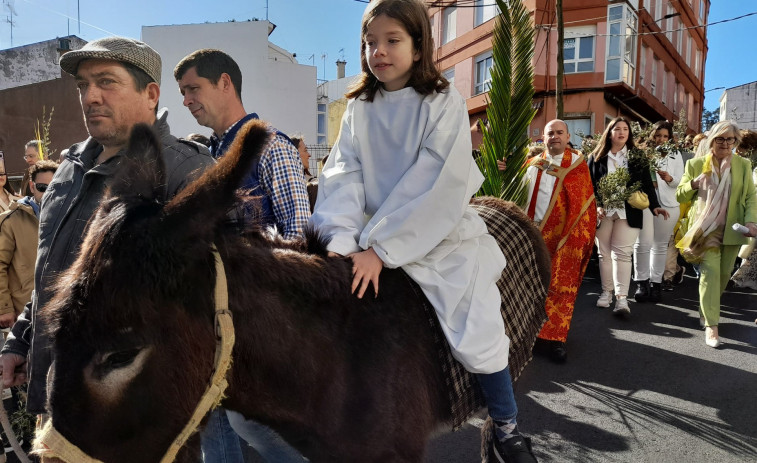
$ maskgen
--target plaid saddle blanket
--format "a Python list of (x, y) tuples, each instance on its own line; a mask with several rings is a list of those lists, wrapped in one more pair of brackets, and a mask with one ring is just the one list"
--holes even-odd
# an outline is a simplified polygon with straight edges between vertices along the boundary
[[(510, 341), (509, 365), (514, 382), (532, 358), (532, 350), (536, 337), (547, 318), (544, 307), (548, 286), (543, 283), (537, 267), (536, 244), (524, 227), (533, 226), (527, 216), (514, 208), (506, 208), (504, 201), (488, 199), (481, 202), (474, 200), (472, 205), (487, 224), (489, 233), (496, 239), (508, 262), (497, 284), (502, 296), (501, 312)], [(440, 327), (436, 313), (426, 299), (418, 286), (407, 277), (423, 306), (429, 323), (433, 330), (440, 361), (445, 372), (453, 429), (458, 429), (478, 410), (486, 405), (474, 374), (470, 373), (453, 357), (448, 343)]]

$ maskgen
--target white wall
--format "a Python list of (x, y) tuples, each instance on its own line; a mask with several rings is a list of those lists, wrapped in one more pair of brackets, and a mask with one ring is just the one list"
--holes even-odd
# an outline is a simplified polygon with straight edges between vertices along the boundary
[[(61, 69), (59, 65), (59, 53), (57, 49), (59, 45), (58, 38), (4, 50), (0, 50), (0, 90), (61, 78)], [(75, 36), (64, 37), (70, 40), (70, 50), (80, 49), (87, 42)]]
[(331, 103), (332, 102), (344, 98), (346, 92), (349, 86), (356, 82), (360, 76), (359, 74), (356, 75), (350, 76), (326, 82), (322, 86), (319, 96), (327, 97)]
[(735, 120), (740, 129), (757, 130), (757, 81), (732, 88), (727, 89), (720, 98), (720, 120), (731, 119)]
[(276, 46), (268, 47), (268, 21), (247, 21), (219, 23), (164, 26), (143, 26), (141, 39), (160, 53), (163, 64), (160, 105), (169, 109), (169, 123), (174, 135), (180, 136), (195, 132), (209, 135), (211, 130), (199, 125), (182, 103), (182, 98), (173, 75), (174, 66), (186, 55), (200, 48), (217, 48), (227, 53), (237, 62), (242, 72), (242, 101), (247, 112), (254, 112), (286, 134), (301, 133), (308, 139), (316, 139), (316, 67), (292, 63)]

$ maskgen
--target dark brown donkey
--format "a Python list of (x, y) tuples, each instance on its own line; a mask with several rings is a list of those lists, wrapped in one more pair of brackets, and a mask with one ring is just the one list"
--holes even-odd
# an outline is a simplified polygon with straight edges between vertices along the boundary
[[(237, 334), (224, 407), (271, 426), (313, 462), (421, 462), (430, 432), (451, 419), (445, 381), (433, 339), (434, 335), (422, 310), (408, 310), (413, 290), (402, 271), (385, 269), (381, 276), (381, 294), (360, 300), (350, 294), (351, 265), (347, 259), (325, 258), (324, 242), (313, 236), (304, 249), (254, 232), (243, 233), (228, 224), (228, 212), (234, 204), (236, 188), (269, 138), (263, 125), (252, 122), (220, 163), (168, 203), (161, 196), (164, 174), (158, 143), (148, 127), (135, 127), (122, 171), (93, 217), (79, 257), (70, 271), (60, 277), (58, 295), (44, 311), (53, 328), (55, 362), (50, 377), (49, 404), (52, 421), (61, 434), (91, 456), (109, 463), (157, 462), (188, 420), (212, 373), (215, 344), (212, 297), (215, 278), (211, 245), (215, 242), (226, 268), (231, 309)], [(177, 461), (197, 461), (197, 439), (180, 453)]]

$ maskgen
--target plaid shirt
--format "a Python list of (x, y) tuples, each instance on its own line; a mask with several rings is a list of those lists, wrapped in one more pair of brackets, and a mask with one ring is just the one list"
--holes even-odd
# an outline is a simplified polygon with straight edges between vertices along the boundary
[(277, 223), (283, 227), (282, 234), (286, 239), (300, 238), (304, 236), (304, 229), (310, 217), (310, 205), (304, 175), (303, 165), (298, 151), (289, 140), (280, 134), (276, 134), (261, 157), (259, 163), (259, 180), (270, 199)]
[[(281, 228), (280, 232), (285, 239), (292, 239), (304, 237), (304, 229), (310, 217), (310, 205), (304, 175), (303, 165), (298, 152), (291, 141), (273, 127), (269, 126), (269, 132), (276, 134), (260, 157), (258, 168), (259, 182), (264, 190), (265, 195), (269, 198), (277, 225)], [(227, 129), (222, 136), (218, 137), (215, 133), (211, 136), (211, 151), (216, 158), (221, 157), (234, 139), (227, 140), (227, 136), (235, 137), (237, 127), (252, 118), (257, 119), (257, 115), (253, 113), (245, 118), (237, 122)]]

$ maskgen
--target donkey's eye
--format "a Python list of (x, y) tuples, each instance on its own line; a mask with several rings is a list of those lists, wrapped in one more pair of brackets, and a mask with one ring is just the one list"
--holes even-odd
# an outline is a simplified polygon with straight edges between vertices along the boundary
[(117, 352), (110, 354), (105, 358), (103, 366), (110, 369), (122, 368), (128, 366), (133, 362), (137, 355), (141, 351), (141, 347)]
[(91, 362), (86, 367), (84, 372), (85, 380), (91, 383), (92, 387), (98, 388), (102, 394), (107, 389), (126, 384), (140, 373), (149, 357), (152, 350), (152, 346), (123, 346), (120, 350), (116, 350), (95, 354)]

